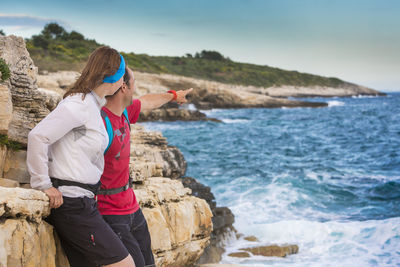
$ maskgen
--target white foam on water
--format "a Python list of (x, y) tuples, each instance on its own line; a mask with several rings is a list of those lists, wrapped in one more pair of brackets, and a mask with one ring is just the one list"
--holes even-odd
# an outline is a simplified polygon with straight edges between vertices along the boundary
[(231, 124), (238, 123), (247, 123), (251, 120), (241, 119), (220, 119), (225, 123)]
[(356, 96), (352, 96), (352, 98), (375, 98), (379, 96), (374, 95), (358, 95)]
[(186, 129), (187, 127), (196, 128), (201, 128), (205, 127), (204, 125), (200, 124), (191, 124), (189, 127), (187, 123), (183, 123), (177, 124), (173, 122), (143, 122), (145, 123), (140, 123), (140, 125), (144, 126), (145, 129), (151, 131), (161, 131), (161, 132), (165, 130), (177, 130)]
[(342, 106), (346, 103), (339, 101), (334, 100), (332, 101), (328, 101), (328, 105), (329, 107), (338, 106)]
[[(252, 218), (248, 215), (248, 227), (252, 228), (252, 234), (256, 236), (261, 241), (256, 243), (246, 241), (242, 239), (238, 240), (227, 247), (222, 259), (221, 263), (241, 264), (247, 266), (361, 266), (395, 266), (400, 264), (400, 218), (393, 218), (384, 220), (358, 221), (352, 222), (348, 221), (344, 222), (336, 221), (325, 222), (309, 221), (305, 219), (301, 220), (283, 220), (278, 222), (261, 224), (255, 225), (251, 223)], [(299, 253), (283, 258), (271, 258), (260, 256), (253, 256), (249, 258), (237, 258), (229, 257), (228, 254), (232, 252), (237, 252), (241, 248), (264, 245), (269, 245), (276, 244), (280, 245), (291, 244), (297, 244), (299, 247)], [(235, 225), (239, 232), (243, 232), (242, 226)]]
[(196, 111), (197, 109), (195, 105), (191, 103), (189, 104), (188, 104), (184, 107), (188, 110)]
[[(230, 208), (235, 216), (234, 227), (246, 236), (254, 235), (261, 241), (256, 243), (240, 239), (230, 243), (226, 248), (221, 263), (238, 264), (246, 266), (361, 266), (393, 266), (400, 265), (400, 218), (393, 218), (382, 220), (356, 221), (343, 221), (340, 215), (330, 212), (320, 203), (285, 181), (289, 175), (284, 173), (275, 177), (271, 183), (255, 185), (253, 179), (248, 177), (240, 177), (226, 184), (216, 186), (219, 190), (218, 197), (217, 202)], [(229, 253), (238, 252), (240, 248), (271, 244), (297, 244), (300, 248), (299, 253), (285, 258), (271, 258), (260, 256), (252, 256), (248, 258), (240, 258), (228, 257)], [(307, 178), (322, 182), (330, 177), (327, 173), (321, 175), (309, 171)], [(318, 210), (305, 207), (298, 208), (296, 204), (304, 202), (318, 206)], [(319, 220), (324, 217), (324, 221)]]
[(212, 114), (222, 112), (226, 110), (222, 109), (210, 109), (208, 110), (198, 110), (201, 112), (207, 115), (208, 116)]

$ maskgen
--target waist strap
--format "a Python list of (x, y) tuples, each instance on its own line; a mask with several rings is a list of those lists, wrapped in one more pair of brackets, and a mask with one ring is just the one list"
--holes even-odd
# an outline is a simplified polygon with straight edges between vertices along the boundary
[(50, 177), (52, 183), (55, 188), (57, 188), (60, 186), (75, 186), (80, 187), (87, 190), (92, 192), (92, 193), (96, 194), (101, 185), (100, 181), (96, 184), (86, 184), (78, 182), (65, 180), (60, 179), (52, 177)]
[(97, 195), (112, 195), (120, 193), (129, 189), (133, 185), (133, 181), (131, 177), (129, 177), (129, 180), (127, 184), (121, 187), (108, 189), (101, 189), (101, 188), (97, 191)]

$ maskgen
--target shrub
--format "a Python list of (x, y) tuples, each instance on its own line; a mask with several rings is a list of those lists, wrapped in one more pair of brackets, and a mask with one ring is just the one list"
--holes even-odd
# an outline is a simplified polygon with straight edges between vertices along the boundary
[(8, 79), (10, 76), (10, 72), (9, 68), (7, 64), (4, 60), (0, 58), (0, 71), (2, 75), (1, 74), (1, 79), (4, 81)]

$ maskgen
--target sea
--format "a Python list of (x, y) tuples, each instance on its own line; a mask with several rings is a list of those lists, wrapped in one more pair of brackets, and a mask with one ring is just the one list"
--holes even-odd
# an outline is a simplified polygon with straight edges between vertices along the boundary
[[(372, 97), (363, 96), (346, 98), (306, 98), (301, 100), (327, 102), (329, 106), (322, 108), (232, 109), (215, 109), (204, 111), (209, 117), (220, 119), (222, 123), (201, 121), (193, 122), (159, 122), (143, 123), (147, 129), (161, 131), (171, 145), (177, 146), (183, 153), (188, 164), (186, 176), (194, 177), (200, 182), (210, 187), (218, 206), (225, 206), (231, 209), (235, 217), (234, 228), (244, 236), (256, 236), (259, 242), (246, 241), (243, 237), (227, 239), (226, 250), (220, 263), (255, 266), (400, 266), (400, 93), (390, 93), (386, 96)], [(299, 252), (284, 258), (257, 256), (252, 255), (248, 258), (237, 258), (228, 256), (233, 252), (238, 252), (243, 247), (272, 245), (298, 244)]]

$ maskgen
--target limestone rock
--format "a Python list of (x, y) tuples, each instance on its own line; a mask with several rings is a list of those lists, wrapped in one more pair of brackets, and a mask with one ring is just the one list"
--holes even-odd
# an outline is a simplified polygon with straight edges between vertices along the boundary
[(236, 231), (233, 226), (234, 221), (234, 217), (230, 209), (226, 207), (217, 207), (216, 204), (214, 195), (211, 192), (210, 188), (199, 183), (196, 179), (189, 177), (184, 177), (179, 179), (183, 184), (186, 187), (190, 188), (194, 196), (201, 198), (207, 201), (208, 204), (211, 208), (213, 215), (212, 222), (213, 220), (213, 230), (211, 234), (210, 240), (210, 244), (205, 250), (203, 254), (200, 258), (197, 263), (199, 264), (206, 263), (214, 263), (220, 261), (225, 250), (224, 248), (227, 242), (235, 237), (234, 233)]
[(19, 183), (17, 181), (1, 178), (0, 179), (0, 186), (5, 187), (11, 187), (9, 188), (19, 187)]
[(135, 185), (135, 193), (140, 205), (143, 207), (143, 213), (146, 218), (152, 238), (152, 247), (158, 266), (190, 266), (198, 259), (209, 242), (209, 237), (212, 230), (212, 213), (206, 201), (190, 195), (190, 189), (184, 188), (181, 182), (161, 177), (153, 177), (147, 179), (141, 184)]
[(46, 89), (42, 88), (38, 88), (38, 91), (43, 97), (44, 98), (46, 107), (51, 111), (55, 109), (58, 104), (62, 99), (63, 93), (53, 90)]
[(0, 266), (24, 267), (25, 266), (47, 266), (49, 267), (56, 266), (55, 261), (56, 249), (53, 234), (53, 230), (51, 226), (45, 222), (37, 223), (30, 222), (18, 219), (6, 219), (5, 221), (0, 223)]
[(38, 87), (53, 90), (64, 90), (73, 85), (75, 81), (76, 81), (80, 74), (78, 72), (72, 71), (57, 71), (59, 72), (54, 72), (45, 74), (41, 74), (37, 76), (37, 81)]
[(253, 88), (248, 90), (255, 93), (264, 94), (274, 97), (337, 97), (345, 97), (363, 95), (385, 95), (385, 94), (369, 88), (350, 83), (346, 83), (338, 88), (319, 86), (303, 87), (305, 86), (287, 86), (273, 87), (267, 88), (260, 90), (260, 88)]
[(37, 190), (30, 189), (14, 188), (10, 188), (0, 187), (0, 218), (18, 218), (27, 219), (31, 221), (37, 222), (41, 222), (43, 217), (48, 216), (50, 212), (49, 205), (48, 197), (42, 192)]
[(239, 108), (262, 107), (266, 108), (287, 107), (321, 107), (326, 106), (326, 103), (313, 103), (301, 101), (289, 100), (284, 98), (291, 97), (316, 96), (327, 97), (337, 96), (341, 97), (345, 96), (368, 95), (385, 95), (385, 94), (369, 88), (349, 83), (345, 83), (340, 87), (337, 88), (317, 86), (311, 87), (287, 86), (271, 87), (267, 88), (263, 87), (247, 86), (221, 83), (168, 74), (154, 74), (135, 72), (138, 89), (138, 94), (153, 93), (161, 93), (171, 89), (177, 90), (194, 88), (193, 92), (188, 96), (190, 102), (195, 104), (198, 109), (225, 108)]
[(8, 151), (5, 160), (3, 172), (3, 177), (9, 179), (17, 181), (21, 183), (30, 183), (30, 176), (27, 167), (26, 162), (27, 152), (24, 150), (20, 150), (16, 151)]
[(0, 83), (0, 134), (4, 134), (6, 135), (8, 133), (9, 125), (12, 119), (12, 115), (13, 109), (11, 98), (11, 93), (6, 83)]
[(167, 142), (160, 132), (147, 132), (141, 125), (131, 125), (132, 128), (131, 133), (131, 149), (130, 172), (135, 181), (142, 181), (148, 177), (161, 176), (175, 178), (183, 176), (186, 171), (186, 166), (187, 164), (180, 150), (172, 146), (168, 146)]
[(46, 106), (46, 102), (43, 96), (37, 89), (36, 81), (37, 69), (34, 64), (27, 51), (25, 45), (23, 38), (14, 36), (0, 36), (0, 57), (4, 59), (9, 66), (11, 74), (10, 78), (7, 82), (7, 85), (11, 93), (12, 98), (13, 112), (12, 120), (9, 124), (8, 135), (9, 139), (25, 144), (27, 143), (27, 137), (30, 130), (49, 113), (49, 109)]

